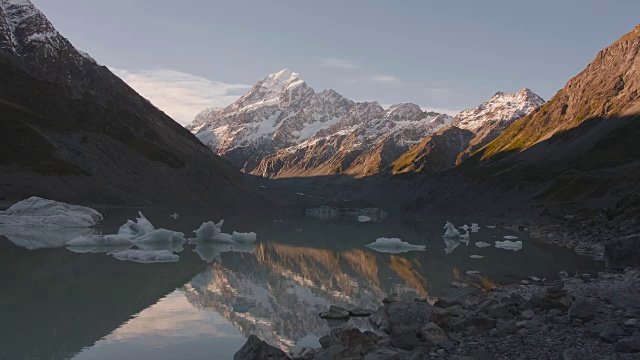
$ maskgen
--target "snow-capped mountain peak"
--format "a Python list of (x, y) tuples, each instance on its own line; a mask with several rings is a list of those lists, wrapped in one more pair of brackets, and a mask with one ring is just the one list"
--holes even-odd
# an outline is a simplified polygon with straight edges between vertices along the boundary
[(525, 115), (544, 104), (544, 100), (527, 88), (525, 88), (514, 94), (505, 93), (500, 91), (493, 95), (489, 101), (484, 102), (475, 108), (464, 110), (457, 114), (453, 125), (459, 128), (469, 130), (474, 132), (488, 123), (501, 122), (499, 121), (510, 122)]

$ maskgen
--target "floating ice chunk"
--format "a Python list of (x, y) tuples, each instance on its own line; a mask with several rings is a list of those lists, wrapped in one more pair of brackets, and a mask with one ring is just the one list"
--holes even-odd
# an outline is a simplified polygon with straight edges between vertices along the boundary
[(296, 195), (303, 196), (307, 195), (301, 192), (297, 192)]
[(464, 230), (468, 230), (470, 227), (465, 224), (466, 225), (464, 225), (458, 228), (460, 228)]
[(179, 218), (181, 216), (177, 213), (175, 213), (169, 216), (169, 217), (175, 220)]
[(364, 245), (375, 250), (379, 252), (394, 253), (400, 253), (412, 251), (424, 251), (426, 248), (426, 246), (420, 245), (415, 245), (405, 242), (398, 238), (378, 238), (374, 243)]
[(179, 260), (179, 256), (174, 254), (167, 250), (152, 251), (130, 250), (115, 253), (113, 253), (112, 256), (120, 260), (125, 260), (137, 262), (142, 263), (153, 263), (170, 262), (174, 262)]
[(461, 243), (459, 239), (453, 238), (443, 238), (444, 241), (446, 246), (445, 251), (447, 255), (453, 252)]
[(508, 240), (514, 240), (519, 238), (516, 236), (507, 235), (502, 237), (505, 239)]
[(472, 223), (472, 225), (470, 229), (472, 230), (470, 231), (475, 233), (478, 232), (480, 228), (478, 224), (476, 223)]
[(181, 244), (186, 241), (183, 233), (165, 229), (158, 229), (151, 232), (140, 237), (135, 239), (135, 243), (167, 243), (171, 244), (175, 243), (179, 243)]
[(470, 238), (469, 231), (467, 230), (465, 234), (458, 235), (460, 239), (464, 239), (469, 240)]
[(221, 233), (221, 228), (225, 220), (222, 220), (216, 224), (212, 221), (205, 222), (196, 230), (194, 232), (198, 241), (212, 241), (217, 235)]
[(253, 243), (256, 241), (256, 237), (257, 237), (255, 232), (243, 233), (234, 231), (232, 234), (231, 239), (232, 240), (238, 243)]
[(480, 241), (475, 243), (475, 246), (479, 248), (483, 248), (491, 246), (490, 244), (485, 242)]
[(507, 250), (516, 251), (520, 250), (524, 247), (522, 241), (516, 241), (514, 242), (507, 240), (504, 241), (496, 241), (495, 243), (495, 247)]
[(481, 255), (480, 255), (471, 255), (470, 258), (475, 259), (481, 259), (485, 257)]
[(83, 236), (67, 241), (66, 244), (68, 246), (87, 246), (91, 247), (98, 246), (119, 246), (126, 245), (130, 246), (133, 245), (133, 241), (129, 238), (124, 236), (116, 235), (92, 235), (88, 236)]
[(141, 250), (150, 251), (167, 250), (176, 253), (182, 252), (184, 249), (182, 246), (183, 242), (164, 243), (152, 242), (150, 243), (137, 243), (136, 246)]
[(255, 253), (255, 244), (241, 244), (221, 243), (199, 242), (194, 250), (199, 256), (203, 261), (210, 263), (215, 259), (219, 259), (220, 253), (232, 252)]
[(494, 229), (498, 226), (492, 225), (487, 225), (486, 227), (492, 229)]
[(470, 270), (468, 271), (466, 271), (466, 275), (479, 275), (480, 273), (480, 271)]
[(117, 235), (123, 236), (135, 239), (150, 233), (156, 230), (154, 226), (147, 220), (141, 212), (139, 212), (139, 217), (135, 221), (129, 220), (123, 225), (119, 228)]
[(52, 227), (71, 228), (84, 228), (93, 226), (103, 219), (103, 215), (91, 208), (59, 202), (38, 197), (31, 197), (15, 204), (5, 211), (0, 211), (0, 226), (6, 226)]
[(371, 217), (363, 215), (359, 216), (358, 215), (357, 221), (363, 223), (370, 222), (372, 220)]
[(456, 238), (460, 236), (460, 234), (453, 224), (447, 221), (444, 228), (446, 231), (443, 237), (448, 238)]
[(131, 245), (123, 245), (119, 246), (68, 246), (67, 249), (73, 252), (78, 253), (104, 253), (108, 255), (112, 255), (113, 253), (125, 251), (131, 248)]
[(97, 230), (93, 228), (63, 228), (20, 226), (0, 226), (0, 236), (4, 236), (16, 245), (30, 250), (48, 248), (64, 247), (66, 242), (72, 239), (82, 236), (89, 236), (96, 233)]

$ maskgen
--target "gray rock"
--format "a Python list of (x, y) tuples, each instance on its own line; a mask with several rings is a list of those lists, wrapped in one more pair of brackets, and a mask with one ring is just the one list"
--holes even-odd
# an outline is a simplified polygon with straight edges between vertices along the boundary
[(634, 338), (620, 340), (614, 344), (614, 348), (616, 352), (627, 353), (640, 353), (640, 338), (636, 337), (632, 337)]
[(322, 348), (326, 348), (325, 349), (331, 346), (331, 336), (329, 335), (325, 335), (319, 339), (319, 342)]
[(606, 292), (605, 299), (608, 303), (619, 307), (632, 308), (636, 308), (640, 306), (640, 302), (637, 299), (617, 290), (614, 290)]
[(439, 344), (443, 342), (446, 338), (446, 334), (436, 323), (431, 322), (421, 327), (420, 332), (421, 336), (424, 341), (428, 341), (434, 344)]
[(493, 318), (507, 318), (511, 316), (511, 311), (510, 313), (511, 305), (509, 304), (502, 304), (500, 305), (494, 306), (489, 309), (489, 316)]
[(602, 340), (607, 342), (612, 343), (616, 342), (620, 337), (626, 336), (626, 332), (619, 326), (615, 323), (609, 323), (611, 324), (606, 324), (600, 333), (599, 336)]
[(557, 281), (555, 282), (550, 284), (546, 286), (546, 289), (547, 293), (554, 293), (563, 290), (565, 285), (563, 281)]
[(468, 327), (474, 326), (481, 330), (491, 330), (491, 329), (496, 327), (496, 319), (494, 319), (483, 317), (470, 317), (465, 320), (465, 326)]
[(320, 313), (320, 317), (326, 319), (345, 319), (349, 318), (349, 311), (343, 308), (337, 306), (331, 305), (328, 311), (324, 311)]
[[(362, 359), (362, 355), (355, 354), (353, 353), (343, 346), (337, 345), (333, 345), (326, 349), (321, 350), (314, 355), (313, 360), (357, 360)], [(241, 360), (239, 359), (233, 359), (236, 360)]]
[(390, 327), (386, 306), (382, 306), (376, 310), (369, 318), (369, 322), (375, 327), (387, 333), (391, 333), (391, 325)]
[(382, 302), (385, 304), (389, 304), (400, 301), (399, 300), (399, 298), (398, 294), (394, 293), (393, 293), (383, 299)]
[(517, 332), (518, 328), (518, 327), (515, 321), (498, 321), (496, 327), (498, 332), (502, 334), (513, 334)]
[(622, 270), (628, 267), (640, 267), (640, 235), (637, 234), (612, 240), (605, 245), (604, 258), (606, 267), (608, 268)]
[(365, 335), (358, 328), (336, 328), (331, 330), (330, 335), (330, 345), (329, 347), (338, 345), (347, 348), (351, 353), (362, 356), (375, 348), (376, 341)]
[(371, 315), (372, 313), (373, 315), (374, 310), (360, 308), (360, 306), (349, 311), (349, 315), (352, 317), (366, 317)]
[(234, 360), (290, 360), (290, 357), (284, 352), (276, 347), (272, 346), (261, 340), (256, 335), (250, 335), (243, 347), (234, 355)]
[(535, 311), (533, 310), (526, 310), (522, 312), (522, 316), (523, 318), (528, 320), (532, 319), (535, 315)]
[(468, 287), (466, 288), (462, 288), (450, 289), (440, 296), (439, 300), (435, 302), (435, 306), (443, 308), (447, 308), (456, 305), (460, 305), (466, 308), (474, 307), (475, 308), (482, 302), (486, 300), (486, 296), (478, 289), (474, 287)]
[(381, 348), (365, 355), (364, 360), (396, 360), (400, 359), (400, 357), (399, 353), (390, 349), (386, 348)]
[(624, 324), (626, 326), (632, 327), (636, 327), (638, 323), (637, 320), (638, 319), (633, 318), (625, 321)]
[(582, 321), (589, 321), (595, 319), (596, 313), (594, 306), (590, 302), (586, 301), (579, 301), (571, 306), (569, 310), (569, 315), (570, 319), (578, 319)]
[(403, 326), (394, 326), (392, 332), (390, 336), (390, 345), (396, 348), (407, 350), (411, 350), (415, 348), (419, 345), (419, 339), (417, 338), (415, 330), (411, 328)]
[(376, 343), (382, 339), (382, 337), (374, 332), (369, 330), (367, 330), (363, 332), (363, 335), (367, 337), (373, 341), (375, 343)]
[(404, 326), (409, 328), (416, 332), (420, 330), (422, 327), (431, 322), (441, 326), (449, 323), (452, 315), (447, 311), (438, 307), (433, 306), (427, 303), (417, 302), (397, 302), (389, 305), (385, 308), (386, 316), (391, 329), (396, 326)]
[(562, 356), (562, 360), (581, 360), (584, 358), (582, 354), (577, 350), (575, 349), (567, 349), (563, 351)]
[(568, 296), (564, 295), (560, 297), (556, 298), (551, 298), (543, 296), (537, 294), (532, 296), (529, 302), (534, 308), (540, 308), (544, 310), (557, 309), (562, 309), (560, 310), (568, 309), (570, 306), (572, 301)]

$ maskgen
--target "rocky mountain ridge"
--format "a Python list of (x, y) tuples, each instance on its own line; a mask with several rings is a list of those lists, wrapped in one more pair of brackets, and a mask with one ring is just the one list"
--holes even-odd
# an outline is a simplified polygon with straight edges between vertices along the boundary
[(206, 206), (213, 202), (232, 208), (259, 198), (241, 180), (240, 173), (225, 161), (214, 155), (186, 130), (138, 94), (105, 67), (98, 64), (89, 56), (79, 51), (55, 29), (43, 13), (27, 0), (0, 0), (0, 141), (4, 143), (0, 160), (0, 181), (3, 185), (2, 201), (21, 200), (33, 195), (81, 204), (125, 204)]

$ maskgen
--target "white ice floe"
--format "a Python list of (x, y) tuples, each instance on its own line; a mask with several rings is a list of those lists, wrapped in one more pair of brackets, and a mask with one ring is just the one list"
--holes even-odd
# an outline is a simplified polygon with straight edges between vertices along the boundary
[(467, 230), (465, 234), (463, 234), (459, 235), (459, 238), (462, 239), (466, 239), (466, 240), (470, 239), (469, 231)]
[(492, 229), (494, 229), (498, 226), (492, 225), (487, 225), (486, 227)]
[(212, 221), (205, 222), (196, 230), (194, 232), (196, 235), (196, 239), (200, 241), (213, 241), (216, 236), (221, 233), (221, 228), (225, 220), (222, 220), (217, 223), (215, 223)]
[(139, 216), (135, 221), (129, 220), (123, 225), (119, 229), (117, 235), (118, 235), (134, 239), (150, 233), (156, 230), (154, 226), (150, 223), (142, 213), (143, 212), (139, 212)]
[(412, 251), (424, 251), (426, 248), (426, 246), (420, 245), (415, 245), (405, 242), (398, 238), (379, 238), (374, 242), (365, 246), (375, 250), (379, 252), (392, 253), (400, 253)]
[(448, 238), (456, 238), (460, 236), (460, 234), (453, 224), (447, 221), (444, 227), (444, 228), (446, 231), (443, 237)]
[(465, 224), (466, 225), (464, 225), (460, 227), (458, 227), (466, 231), (467, 230), (471, 228), (469, 226)]
[(502, 237), (505, 239), (508, 240), (514, 240), (519, 238), (516, 236), (507, 235)]
[(253, 232), (243, 233), (234, 231), (232, 234), (231, 238), (234, 242), (247, 244), (248, 243), (254, 243), (256, 240), (257, 236), (255, 232)]
[(167, 250), (152, 251), (132, 250), (125, 250), (127, 251), (117, 252), (111, 255), (117, 259), (132, 261), (142, 263), (153, 263), (170, 262), (174, 262), (179, 260), (179, 256)]
[(140, 237), (133, 239), (136, 244), (164, 243), (172, 244), (175, 243), (183, 244), (186, 240), (183, 233), (165, 229), (157, 229)]
[(363, 215), (359, 216), (358, 215), (357, 221), (363, 223), (370, 222), (372, 220), (371, 217)]
[(471, 227), (470, 228), (471, 232), (476, 233), (478, 232), (480, 228), (478, 224), (476, 223), (472, 223)]
[(468, 271), (466, 271), (466, 275), (479, 275), (480, 273), (480, 271), (470, 270)]
[(495, 247), (498, 248), (507, 250), (516, 251), (523, 249), (523, 245), (522, 241), (517, 241), (513, 242), (513, 241), (506, 240), (504, 241), (496, 241), (495, 243)]
[(54, 227), (65, 228), (87, 228), (95, 225), (103, 219), (103, 215), (91, 208), (54, 201), (37, 197), (31, 197), (15, 204), (5, 211), (0, 211), (0, 226)]
[(177, 213), (175, 213), (169, 216), (169, 217), (175, 220), (179, 218), (181, 216)]
[(491, 246), (490, 244), (485, 242), (480, 241), (475, 243), (475, 246), (479, 248), (483, 248)]
[(484, 256), (480, 255), (470, 255), (470, 258), (475, 259), (480, 259), (484, 258)]

